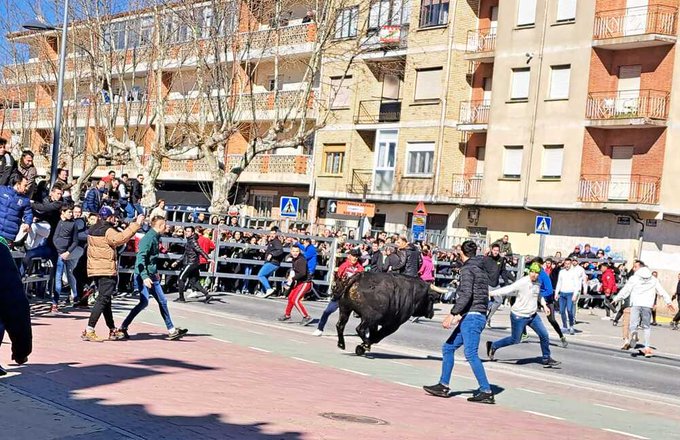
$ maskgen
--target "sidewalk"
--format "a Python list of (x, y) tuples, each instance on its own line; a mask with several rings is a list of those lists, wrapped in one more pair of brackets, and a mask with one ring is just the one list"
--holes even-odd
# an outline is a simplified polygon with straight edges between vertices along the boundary
[[(15, 439), (107, 439), (111, 438), (180, 439), (365, 439), (478, 438), (481, 431), (488, 440), (518, 437), (525, 439), (566, 438), (593, 439), (625, 439), (621, 435), (502, 406), (475, 405), (458, 398), (440, 399), (431, 397), (409, 385), (396, 385), (352, 369), (340, 370), (302, 357), (286, 357), (255, 346), (244, 346), (207, 334), (195, 334), (178, 342), (167, 341), (160, 327), (141, 323), (134, 325), (135, 339), (121, 342), (88, 343), (78, 340), (87, 313), (77, 311), (59, 318), (39, 317), (34, 319), (34, 353), (26, 366), (10, 368), (12, 375), (0, 380), (0, 410)], [(385, 424), (366, 424), (332, 420), (321, 415), (329, 412), (377, 419)], [(334, 357), (365, 363), (366, 361), (328, 348)], [(282, 332), (271, 329), (269, 342), (278, 341)], [(372, 368), (381, 368), (388, 360), (375, 360)], [(5, 361), (10, 355), (6, 347), (1, 352)], [(140, 320), (158, 312), (150, 309)], [(489, 429), (489, 420), (502, 429)]]

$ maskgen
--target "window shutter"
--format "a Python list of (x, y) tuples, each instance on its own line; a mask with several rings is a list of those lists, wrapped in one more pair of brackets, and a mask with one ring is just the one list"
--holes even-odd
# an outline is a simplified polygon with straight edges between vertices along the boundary
[(529, 95), (530, 69), (526, 68), (522, 68), (520, 69), (513, 69), (512, 74), (512, 82), (511, 99), (527, 99)]
[(503, 173), (504, 177), (518, 177), (521, 175), (523, 154), (523, 146), (509, 146), (505, 148), (504, 156)]
[(569, 97), (570, 79), (570, 66), (551, 66), (550, 98), (555, 99), (565, 99)]
[(519, 0), (518, 10), (517, 25), (522, 26), (535, 24), (536, 4), (536, 0)]
[(552, 146), (545, 146), (544, 149), (543, 156), (542, 177), (561, 177), (563, 165), (563, 155), (564, 149), (562, 145), (556, 145)]
[(577, 0), (558, 0), (557, 16), (556, 20), (559, 22), (562, 21), (570, 21), (575, 19), (576, 15)]
[(442, 68), (440, 67), (435, 69), (417, 70), (416, 88), (415, 95), (415, 100), (429, 100), (441, 98), (441, 86)]

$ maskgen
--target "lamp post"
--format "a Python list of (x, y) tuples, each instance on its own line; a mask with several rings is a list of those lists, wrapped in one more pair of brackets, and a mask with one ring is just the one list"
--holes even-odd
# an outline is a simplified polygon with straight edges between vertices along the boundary
[[(57, 172), (59, 156), (63, 102), (63, 94), (65, 70), (66, 58), (67, 40), (68, 16), (69, 0), (64, 0), (64, 7), (62, 29), (62, 35), (58, 81), (57, 100), (53, 138), (50, 169), (50, 186), (54, 185), (57, 177)], [(34, 20), (23, 25), (23, 29), (34, 31), (49, 31), (56, 30), (56, 27)]]

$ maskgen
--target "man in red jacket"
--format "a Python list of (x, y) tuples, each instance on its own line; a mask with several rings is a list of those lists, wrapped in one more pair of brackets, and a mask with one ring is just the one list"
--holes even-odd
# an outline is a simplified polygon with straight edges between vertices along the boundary
[(616, 308), (613, 304), (611, 299), (618, 291), (615, 274), (607, 263), (602, 263), (598, 266), (601, 273), (601, 293), (605, 295), (604, 303), (605, 305), (606, 317), (602, 319), (610, 319), (610, 314), (612, 311), (615, 315), (617, 312)]
[(311, 322), (312, 318), (307, 311), (302, 302), (305, 296), (312, 289), (312, 283), (307, 276), (308, 274), (307, 261), (301, 253), (300, 247), (294, 246), (290, 247), (290, 254), (292, 258), (292, 267), (287, 281), (291, 288), (288, 298), (288, 303), (283, 316), (277, 320), (284, 321), (290, 320), (293, 307), (297, 308), (303, 316), (303, 318), (300, 324), (304, 326)]

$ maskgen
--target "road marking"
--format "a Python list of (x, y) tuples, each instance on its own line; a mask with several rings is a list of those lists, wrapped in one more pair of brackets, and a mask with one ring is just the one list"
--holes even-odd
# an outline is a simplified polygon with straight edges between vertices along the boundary
[(157, 326), (157, 324), (152, 323), (144, 321), (142, 321), (142, 324), (153, 326)]
[(46, 374), (52, 374), (63, 370), (61, 369), (54, 369), (56, 370), (47, 371)]
[(404, 366), (406, 366), (410, 367), (410, 365), (399, 361), (390, 360), (390, 362), (396, 364)]
[(650, 440), (646, 437), (645, 437), (625, 432), (612, 429), (604, 428), (601, 429), (607, 432), (608, 432), (622, 435), (637, 439), (644, 440)]
[(523, 388), (516, 388), (519, 390), (530, 393), (540, 395), (544, 395), (545, 393), (532, 390)]
[(370, 376), (369, 374), (353, 370), (349, 369), (340, 368), (340, 370), (347, 372), (352, 373), (363, 376)]
[(186, 316), (177, 315), (175, 316), (181, 319), (186, 319)]
[(554, 416), (547, 414), (542, 413), (528, 410), (524, 410), (523, 412), (531, 414), (538, 416), (549, 418), (557, 420), (565, 420), (565, 419), (560, 417)]
[(221, 327), (226, 327), (226, 325), (218, 323), (212, 322), (211, 321), (210, 325)]
[(258, 335), (264, 335), (264, 333), (259, 332), (251, 330), (246, 330), (247, 332)]
[(596, 403), (593, 405), (597, 406), (614, 410), (624, 412), (628, 412), (628, 410), (621, 408), (616, 407), (603, 404), (600, 404)]
[(419, 389), (421, 389), (421, 387), (409, 384), (408, 384), (401, 382), (394, 382), (397, 384), (408, 387)]
[(256, 347), (250, 346), (249, 348), (253, 350), (254, 350), (267, 353), (271, 353), (271, 351), (263, 349)]
[(294, 339), (289, 339), (289, 341), (299, 344), (307, 344), (307, 342)]
[(229, 343), (233, 343), (232, 342), (228, 340), (222, 339), (215, 337), (208, 337), (209, 339), (221, 342)]
[(318, 364), (318, 362), (301, 358), (297, 357), (293, 357), (291, 358), (299, 361), (308, 363), (313, 364)]

